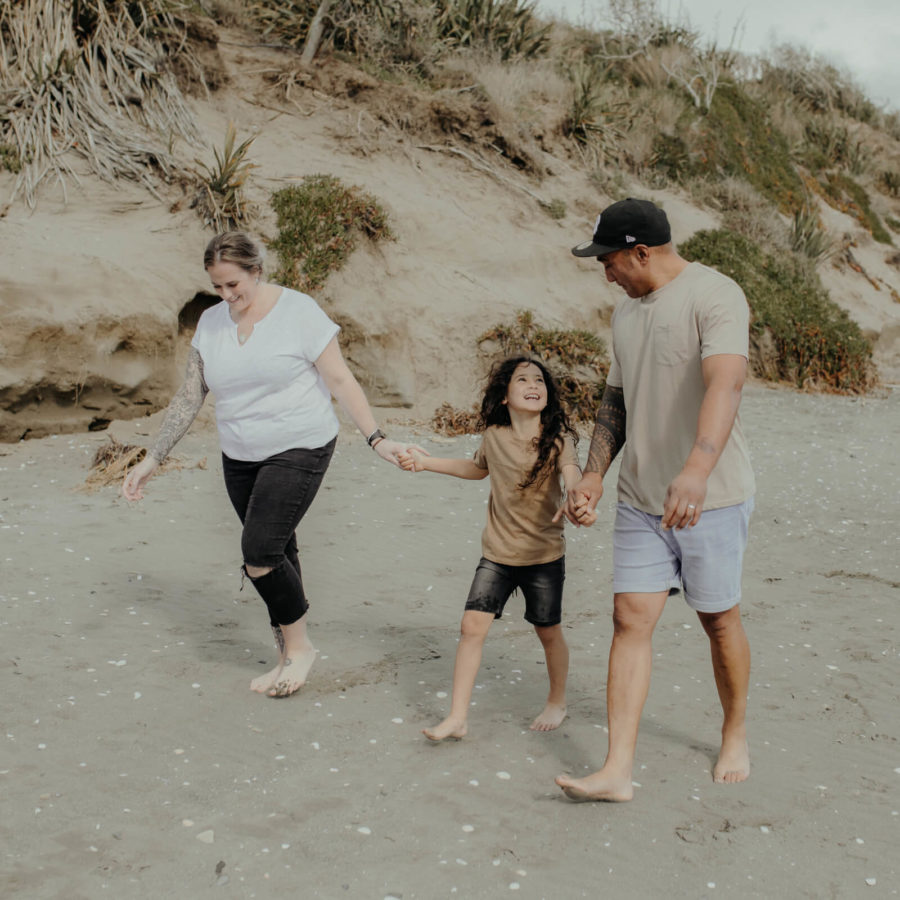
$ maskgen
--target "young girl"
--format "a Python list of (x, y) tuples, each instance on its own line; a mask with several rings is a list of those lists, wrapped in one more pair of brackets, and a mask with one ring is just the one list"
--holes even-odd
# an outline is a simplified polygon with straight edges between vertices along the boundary
[(485, 429), (482, 442), (471, 460), (426, 456), (414, 450), (398, 455), (401, 466), (410, 471), (430, 471), (468, 479), (491, 478), (487, 523), (482, 536), (482, 553), (465, 606), (455, 664), (450, 715), (439, 724), (422, 732), (433, 742), (467, 735), (467, 714), (487, 632), (493, 619), (500, 618), (510, 594), (520, 586), (525, 598), (525, 619), (533, 625), (545, 651), (550, 688), (545, 708), (530, 725), (532, 730), (549, 731), (559, 727), (566, 715), (565, 689), (568, 670), (568, 649), (561, 630), (561, 601), (564, 576), (564, 523), (558, 512), (563, 501), (560, 473), (568, 491), (581, 477), (575, 450), (576, 434), (560, 404), (557, 387), (543, 363), (521, 355), (496, 364), (489, 377), (481, 407), (481, 418)]

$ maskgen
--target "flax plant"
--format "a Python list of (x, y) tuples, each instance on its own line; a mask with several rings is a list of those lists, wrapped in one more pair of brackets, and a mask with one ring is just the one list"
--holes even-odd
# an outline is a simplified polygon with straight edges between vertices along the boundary
[(227, 127), (224, 146), (221, 155), (217, 149), (213, 149), (214, 161), (211, 166), (196, 159), (197, 164), (204, 170), (201, 176), (202, 188), (196, 204), (197, 208), (205, 222), (219, 232), (239, 229), (247, 223), (251, 209), (245, 200), (244, 188), (251, 172), (257, 166), (245, 158), (250, 146), (255, 138), (251, 137), (236, 146), (237, 134), (234, 124), (230, 121)]

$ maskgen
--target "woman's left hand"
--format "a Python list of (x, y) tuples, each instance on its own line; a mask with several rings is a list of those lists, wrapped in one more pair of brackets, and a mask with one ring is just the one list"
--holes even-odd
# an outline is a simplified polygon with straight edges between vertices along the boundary
[(382, 458), (400, 468), (402, 468), (399, 459), (400, 453), (409, 453), (410, 450), (414, 450), (426, 456), (430, 455), (426, 450), (414, 444), (408, 444), (391, 440), (385, 438), (378, 441), (373, 448), (376, 453)]

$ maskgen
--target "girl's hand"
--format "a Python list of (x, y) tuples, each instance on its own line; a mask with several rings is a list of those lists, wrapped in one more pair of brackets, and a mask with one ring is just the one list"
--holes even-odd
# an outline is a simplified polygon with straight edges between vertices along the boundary
[(406, 452), (401, 453), (398, 458), (399, 464), (405, 471), (415, 472), (422, 471), (425, 469), (423, 452), (419, 452), (419, 448), (409, 448)]
[(384, 438), (378, 441), (373, 448), (380, 457), (393, 464), (409, 471), (418, 471), (422, 468), (416, 469), (404, 465), (401, 458), (405, 456), (408, 457), (414, 453), (418, 453), (422, 456), (429, 456), (428, 452), (422, 448), (412, 444), (405, 444)]
[(142, 460), (128, 471), (125, 477), (123, 485), (123, 494), (128, 501), (135, 501), (143, 499), (143, 488), (159, 466), (156, 459), (148, 454)]
[(596, 509), (592, 509), (586, 506), (581, 509), (578, 521), (578, 525), (584, 527), (590, 527), (596, 522), (598, 517)]

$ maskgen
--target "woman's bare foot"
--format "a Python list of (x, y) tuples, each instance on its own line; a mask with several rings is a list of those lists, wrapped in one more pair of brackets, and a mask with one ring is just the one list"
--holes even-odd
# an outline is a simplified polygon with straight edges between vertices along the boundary
[(298, 691), (306, 682), (307, 677), (318, 652), (310, 646), (309, 648), (298, 652), (294, 652), (285, 657), (283, 665), (277, 678), (268, 691), (269, 697), (287, 697)]
[(713, 771), (713, 778), (715, 783), (737, 783), (745, 781), (749, 776), (750, 770), (749, 749), (745, 732), (729, 737), (724, 736), (718, 759)]
[(578, 801), (592, 801), (625, 802), (633, 799), (633, 786), (630, 778), (611, 774), (602, 769), (584, 778), (578, 779), (565, 775), (556, 776), (555, 781), (569, 798)]
[(270, 689), (277, 681), (283, 667), (280, 660), (277, 666), (265, 674), (253, 679), (250, 685), (251, 690), (260, 693), (264, 693)]
[(447, 738), (459, 740), (467, 735), (467, 722), (464, 720), (461, 721), (453, 717), (448, 717), (438, 725), (430, 729), (423, 729), (422, 732), (428, 739), (434, 742), (439, 742)]
[(530, 727), (531, 730), (543, 732), (554, 730), (559, 727), (566, 717), (567, 709), (565, 705), (561, 705), (548, 702), (542, 712), (535, 718)]

